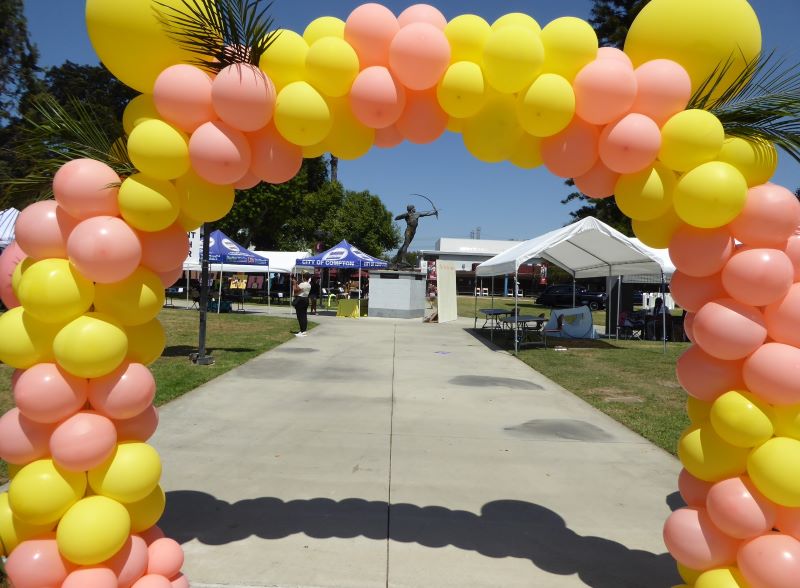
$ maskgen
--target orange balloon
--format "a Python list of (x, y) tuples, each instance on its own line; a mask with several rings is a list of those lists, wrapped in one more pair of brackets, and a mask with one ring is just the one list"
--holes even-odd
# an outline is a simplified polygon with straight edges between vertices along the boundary
[(576, 75), (573, 85), (575, 91), (576, 109), (577, 116), (590, 123), (600, 125), (607, 124), (618, 119), (628, 112), (636, 99), (637, 83), (633, 68), (620, 60), (608, 59), (598, 59), (588, 64)]
[(408, 91), (406, 107), (395, 125), (396, 129), (400, 132), (403, 137), (412, 143), (424, 144), (433, 142), (445, 132), (449, 118), (439, 105), (435, 89), (420, 92)]
[(613, 195), (620, 174), (611, 170), (604, 164), (602, 160), (598, 160), (590, 170), (581, 176), (574, 178), (575, 186), (584, 194), (592, 198), (600, 199), (609, 197)]
[(800, 224), (800, 202), (790, 190), (776, 184), (769, 183), (753, 187), (748, 190), (745, 206), (741, 212), (730, 224), (730, 230), (733, 236), (746, 245), (760, 247), (781, 247), (794, 232)]
[(766, 339), (767, 330), (763, 315), (758, 309), (729, 298), (714, 300), (704, 305), (696, 314), (692, 328), (695, 343), (710, 355), (723, 360), (735, 360), (745, 358), (761, 346)]
[(705, 402), (712, 402), (727, 391), (745, 388), (744, 379), (742, 373), (744, 362), (740, 360), (730, 361), (719, 359), (707, 354), (698, 345), (692, 345), (679, 358), (676, 363), (676, 376), (682, 387), (693, 397)]
[(448, 40), (443, 31), (432, 24), (425, 22), (416, 22), (403, 27), (395, 36), (391, 42), (389, 58), (390, 67), (393, 73), (403, 85), (412, 90), (424, 90), (434, 87), (442, 77), (450, 64), (451, 50)]
[(721, 274), (703, 277), (692, 277), (676, 269), (673, 275), (670, 285), (670, 291), (676, 303), (681, 307), (690, 312), (696, 312), (705, 304), (713, 299), (729, 297), (722, 284)]
[(272, 184), (279, 184), (289, 181), (298, 173), (302, 165), (303, 156), (301, 147), (290, 143), (280, 135), (274, 125), (269, 126), (254, 133), (249, 133), (247, 137), (251, 147), (252, 157), (250, 170), (258, 178)]
[(406, 101), (406, 94), (402, 85), (395, 79), (387, 68), (375, 66), (366, 68), (358, 75), (351, 88), (350, 95), (350, 100), (352, 112), (361, 123), (371, 128), (383, 128), (394, 124), (402, 114)]
[(675, 231), (669, 245), (669, 255), (677, 269), (686, 274), (695, 277), (704, 277), (720, 272), (732, 255), (734, 250), (734, 241), (726, 227), (714, 229), (701, 229), (684, 224)]
[(598, 160), (598, 144), (600, 131), (598, 127), (576, 117), (565, 130), (556, 135), (542, 139), (541, 152), (543, 161), (548, 170), (560, 177), (569, 178), (577, 177), (589, 172)]
[(345, 23), (344, 38), (356, 51), (362, 69), (372, 66), (388, 66), (390, 48), (392, 41), (401, 28), (397, 19), (389, 9), (377, 3), (368, 3), (358, 7), (351, 12)]

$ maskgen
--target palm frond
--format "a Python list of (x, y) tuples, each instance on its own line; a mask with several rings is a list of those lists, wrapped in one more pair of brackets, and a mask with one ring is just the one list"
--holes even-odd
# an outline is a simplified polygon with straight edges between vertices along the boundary
[(779, 59), (771, 52), (747, 63), (741, 72), (726, 86), (721, 85), (734, 63), (733, 57), (719, 65), (697, 90), (691, 99), (688, 108), (699, 108), (711, 112), (722, 122), (726, 135), (745, 139), (760, 144), (767, 142), (775, 144), (800, 163), (800, 63), (788, 64), (785, 59)]
[(104, 128), (96, 123), (97, 119), (90, 106), (76, 99), (70, 99), (67, 109), (48, 94), (34, 99), (33, 104), (38, 117), (26, 119), (28, 127), (24, 140), (14, 147), (15, 156), (36, 161), (35, 166), (25, 177), (4, 179), (9, 198), (17, 198), (23, 201), (33, 201), (52, 197), (52, 180), (57, 170), (68, 161), (80, 158), (90, 158), (106, 163), (120, 175), (130, 175), (136, 171), (129, 158), (125, 140), (120, 137), (111, 137)]
[(278, 36), (274, 28), (274, 19), (268, 14), (272, 6), (272, 1), (265, 3), (261, 0), (181, 0), (182, 6), (171, 6), (156, 0), (156, 17), (168, 35), (183, 48), (195, 56), (193, 64), (206, 70), (216, 72), (231, 64), (244, 63), (258, 65), (261, 57)]

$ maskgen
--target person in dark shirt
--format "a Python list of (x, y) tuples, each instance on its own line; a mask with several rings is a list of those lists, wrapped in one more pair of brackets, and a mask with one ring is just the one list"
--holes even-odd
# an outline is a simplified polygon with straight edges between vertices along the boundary
[(320, 284), (318, 276), (313, 276), (311, 280), (311, 285), (309, 297), (310, 307), (310, 313), (316, 315), (317, 313), (317, 305), (320, 295)]

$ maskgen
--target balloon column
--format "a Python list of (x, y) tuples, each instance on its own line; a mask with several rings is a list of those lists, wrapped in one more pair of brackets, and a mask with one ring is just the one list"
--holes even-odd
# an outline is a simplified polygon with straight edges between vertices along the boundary
[(139, 172), (123, 179), (103, 163), (82, 159), (65, 164), (53, 179), (54, 200), (31, 205), (18, 217), (17, 244), (0, 258), (0, 293), (11, 310), (0, 317), (0, 360), (18, 369), (13, 383), (16, 407), (0, 419), (0, 456), (13, 466), (9, 492), (0, 496), (0, 544), (9, 557), (7, 569), (16, 588), (111, 586), (141, 588), (186, 586), (181, 548), (155, 527), (164, 507), (159, 455), (146, 442), (156, 427), (153, 377), (145, 366), (160, 356), (165, 337), (156, 317), (163, 302), (163, 290), (179, 273), (188, 248), (185, 231), (225, 216), (233, 204), (234, 189), (288, 181), (299, 171), (303, 158), (329, 153), (343, 159), (356, 159), (375, 147), (431, 142), (447, 131), (461, 133), (466, 149), (481, 161), (545, 167), (557, 176), (574, 178), (581, 191), (594, 198), (614, 197), (644, 243), (669, 249), (678, 270), (671, 285), (674, 297), (688, 312), (686, 326), (694, 345), (679, 359), (678, 378), (689, 394), (690, 427), (682, 436), (678, 453), (685, 467), (678, 484), (689, 507), (676, 511), (665, 524), (664, 538), (688, 586), (778, 588), (796, 586), (800, 568), (800, 356), (800, 205), (787, 189), (768, 183), (778, 162), (775, 148), (767, 142), (727, 137), (720, 121), (708, 111), (687, 108), (691, 95), (719, 65), (731, 59), (717, 95), (761, 52), (758, 18), (745, 0), (652, 0), (633, 23), (623, 51), (602, 47), (588, 22), (567, 16), (542, 26), (530, 16), (512, 12), (490, 23), (472, 14), (447, 20), (435, 7), (417, 4), (397, 15), (379, 4), (363, 4), (343, 20), (329, 16), (313, 20), (301, 35), (284, 29), (257, 64), (231, 64), (213, 75), (197, 67), (154, 18), (152, 0), (86, 0), (87, 28), (100, 59), (120, 80), (143, 93), (127, 106), (123, 118), (129, 156)]

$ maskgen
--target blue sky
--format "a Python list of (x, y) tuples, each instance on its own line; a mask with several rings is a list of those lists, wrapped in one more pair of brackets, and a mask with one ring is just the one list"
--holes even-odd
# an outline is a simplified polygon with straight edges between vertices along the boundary
[[(559, 203), (571, 191), (545, 169), (521, 170), (507, 163), (489, 164), (479, 162), (467, 153), (458, 134), (447, 133), (435, 143), (423, 146), (406, 144), (388, 150), (374, 149), (358, 161), (340, 161), (340, 179), (348, 190), (368, 190), (379, 195), (394, 214), (402, 213), (409, 202), (424, 210), (425, 200), (410, 198), (411, 193), (427, 194), (441, 210), (440, 219), (426, 218), (421, 223), (411, 249), (431, 249), (438, 237), (469, 237), (471, 231), (480, 226), (483, 239), (527, 239), (568, 223), (570, 208)], [(85, 27), (83, 0), (24, 0), (31, 38), (38, 46), (43, 66), (58, 65), (67, 60), (94, 65), (98, 60), (89, 42)], [(440, 0), (434, 4), (450, 19), (464, 13), (480, 14), (490, 22), (506, 12), (524, 12), (533, 16), (542, 25), (560, 16), (575, 16), (588, 19), (591, 0), (506, 0), (494, 2), (483, 0)], [(800, 56), (800, 46), (797, 42), (797, 24), (800, 20), (800, 2), (796, 0), (750, 0), (761, 22), (764, 50), (772, 50), (796, 62)], [(278, 26), (300, 32), (316, 17), (330, 15), (345, 19), (351, 10), (364, 2), (352, 0), (276, 0), (272, 11)], [(773, 181), (793, 190), (800, 187), (800, 165), (782, 152), (779, 167)], [(397, 14), (415, 1), (387, 0), (382, 2)]]

